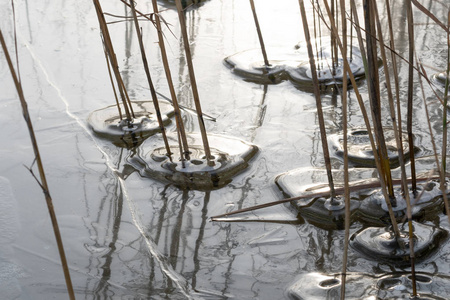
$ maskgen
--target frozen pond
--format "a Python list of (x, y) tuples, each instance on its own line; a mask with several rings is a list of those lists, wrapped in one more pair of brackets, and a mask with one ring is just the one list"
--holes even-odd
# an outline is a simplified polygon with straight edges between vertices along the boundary
[[(210, 191), (182, 190), (173, 185), (141, 176), (131, 162), (135, 156), (144, 157), (152, 150), (149, 145), (163, 146), (161, 135), (154, 136), (134, 150), (117, 147), (107, 140), (95, 136), (86, 122), (91, 112), (114, 104), (94, 6), (91, 1), (22, 1), (15, 1), (21, 79), (36, 133), (62, 235), (77, 299), (286, 299), (298, 279), (305, 279), (312, 284), (342, 271), (343, 230), (322, 229), (299, 217), (286, 206), (281, 205), (245, 215), (245, 222), (211, 222), (210, 217), (241, 208), (274, 201), (283, 197), (273, 181), (278, 174), (299, 168), (324, 168), (314, 95), (298, 88), (289, 80), (274, 84), (260, 84), (243, 80), (224, 64), (224, 58), (259, 46), (249, 3), (243, 0), (210, 0), (185, 13), (203, 112), (218, 118), (216, 122), (205, 121), (208, 133), (232, 136), (257, 145), (260, 151), (250, 162), (249, 167), (224, 187)], [(33, 154), (17, 95), (2, 52), (0, 58), (0, 104), (1, 108), (0, 159), (0, 294), (12, 299), (67, 299), (66, 288), (49, 216), (41, 190), (26, 168), (33, 163)], [(376, 287), (382, 289), (378, 296), (388, 300), (391, 291), (398, 291), (397, 296), (409, 288), (407, 274), (409, 268), (369, 259), (350, 249), (348, 270), (355, 279), (349, 289), (355, 299), (377, 295)], [(255, 1), (266, 46), (285, 49), (289, 52), (304, 39), (298, 0)], [(125, 84), (132, 100), (141, 101), (151, 99), (132, 22), (117, 22), (109, 26)], [(164, 1), (159, 7), (172, 32), (165, 29), (166, 44), (177, 95), (182, 106), (194, 107), (175, 6)], [(445, 32), (415, 9), (417, 53), (431, 75), (445, 70), (447, 49)], [(419, 291), (444, 297), (450, 294), (450, 244), (442, 243), (437, 250), (416, 265), (416, 271), (424, 273)], [(421, 93), (416, 75), (414, 130), (421, 160), (417, 165), (423, 172), (434, 167), (429, 157), (433, 152)], [(154, 28), (150, 22), (141, 22), (143, 37), (155, 86), (158, 92), (169, 95)], [(322, 99), (328, 133), (338, 133), (343, 128), (340, 96), (327, 93)], [(437, 146), (442, 142), (442, 109), (429, 87), (424, 86)], [(399, 52), (404, 54), (408, 42), (403, 1), (394, 1), (396, 40)], [(14, 50), (11, 2), (3, 0), (0, 4), (0, 25), (10, 50)], [(354, 93), (349, 91), (349, 127), (358, 128), (364, 125)], [(131, 15), (121, 1), (102, 1), (104, 11), (116, 15)], [(447, 19), (446, 4), (431, 0), (420, 1), (441, 20)], [(439, 212), (423, 221), (449, 231), (448, 217)], [(183, 112), (187, 132), (199, 132), (196, 116)], [(407, 66), (399, 69), (403, 95), (406, 99)], [(152, 12), (151, 1), (136, 7), (143, 12)], [(333, 157), (334, 169), (341, 170), (343, 166), (339, 158)], [(362, 224), (356, 220), (351, 227), (351, 234), (361, 229)], [(323, 299), (327, 297), (325, 288), (321, 294), (314, 290), (310, 294)], [(376, 170), (363, 169), (368, 178), (376, 176)], [(368, 101), (366, 85), (360, 87), (364, 99)], [(108, 17), (108, 21), (123, 21), (119, 18)], [(384, 281), (394, 273), (396, 280)], [(175, 133), (173, 122), (167, 130)], [(313, 174), (305, 182), (314, 181)]]

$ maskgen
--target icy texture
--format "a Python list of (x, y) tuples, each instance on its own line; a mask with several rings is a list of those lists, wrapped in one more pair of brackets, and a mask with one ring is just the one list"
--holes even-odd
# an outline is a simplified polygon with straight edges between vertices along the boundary
[(16, 201), (12, 192), (11, 186), (9, 180), (4, 177), (0, 177), (0, 238), (0, 249), (4, 246), (10, 245), (14, 240), (18, 233), (20, 229), (20, 225), (17, 213), (17, 206)]
[[(275, 48), (270, 48), (266, 49), (269, 60), (269, 66), (264, 65), (263, 57), (260, 49), (254, 49), (240, 52), (225, 58), (224, 62), (233, 72), (248, 81), (267, 84), (275, 84), (285, 80), (291, 80), (298, 88), (310, 91), (313, 87), (313, 82), (309, 59), (306, 49), (306, 44), (299, 44), (294, 48), (289, 49)], [(331, 54), (330, 39), (323, 38), (311, 41), (314, 47), (316, 68), (319, 84), (324, 90), (328, 86), (341, 86), (343, 82), (343, 70), (344, 62), (342, 58), (338, 59), (337, 63), (333, 63)], [(358, 48), (354, 46), (347, 52), (352, 54), (347, 58), (350, 68), (357, 81), (365, 76), (364, 65)]]
[[(349, 132), (347, 145), (349, 162), (355, 167), (376, 167), (372, 149), (368, 133), (366, 129), (356, 129)], [(391, 167), (395, 168), (399, 166), (399, 161), (398, 150), (393, 129), (385, 128), (384, 133), (389, 160)], [(334, 155), (342, 160), (344, 155), (343, 142), (343, 135), (341, 134), (329, 135), (330, 146), (333, 151)], [(410, 154), (407, 135), (405, 132), (402, 136), (402, 146), (405, 160), (409, 159)], [(418, 150), (416, 147), (415, 154)]]
[[(345, 299), (354, 300), (396, 299), (410, 299), (413, 290), (412, 285), (411, 275), (403, 272), (382, 274), (378, 276), (369, 274), (349, 272), (346, 276), (346, 290)], [(290, 287), (288, 291), (289, 299), (304, 300), (340, 299), (341, 291), (341, 275), (327, 275), (316, 273), (308, 273), (298, 277)], [(419, 296), (414, 299), (421, 300), (427, 300), (429, 299), (442, 300), (446, 299), (449, 292), (449, 278), (442, 274), (434, 274), (418, 272), (416, 275), (417, 289)]]
[[(406, 265), (410, 264), (409, 230), (406, 224), (401, 230), (401, 235), (400, 239), (404, 244), (404, 249), (399, 245), (391, 228), (387, 227), (370, 227), (354, 234), (350, 240), (350, 246), (362, 254), (371, 258), (377, 261), (386, 261), (391, 262), (397, 265)], [(426, 225), (413, 221), (414, 237), (414, 255), (418, 262), (438, 248), (443, 239), (447, 237), (448, 233), (440, 228), (430, 225)]]
[[(235, 175), (246, 168), (250, 159), (257, 153), (258, 149), (256, 146), (235, 138), (218, 135), (208, 134), (208, 140), (212, 157), (214, 162), (214, 166), (209, 166), (206, 161), (205, 154), (200, 134), (189, 134), (188, 139), (190, 155), (190, 161), (181, 161), (177, 155), (172, 155), (172, 161), (168, 158), (166, 148), (157, 148), (148, 152), (142, 156), (138, 155), (131, 157), (128, 161), (132, 167), (139, 171), (142, 176), (148, 177), (164, 181), (169, 181), (183, 188), (206, 189), (212, 189), (221, 187), (230, 182)], [(171, 136), (171, 151), (177, 153), (177, 146), (174, 136)]]
[(4, 177), (0, 177), (0, 258), (0, 298), (5, 299), (21, 299), (22, 291), (18, 279), (24, 276), (24, 272), (22, 268), (16, 265), (11, 259), (13, 259), (13, 252), (12, 245), (20, 229), (20, 225), (17, 213), (17, 207), (16, 200), (13, 194), (9, 180)]
[[(409, 193), (410, 201), (412, 208), (412, 217), (417, 220), (433, 219), (435, 215), (441, 211), (443, 206), (443, 200), (438, 181), (432, 181), (423, 185), (419, 185), (415, 195), (410, 189)], [(382, 225), (390, 223), (390, 218), (388, 212), (388, 208), (384, 196), (380, 190), (377, 190), (362, 202), (359, 210), (359, 219), (365, 223)], [(394, 188), (394, 194), (396, 198), (396, 205), (392, 207), (396, 217), (399, 221), (406, 217), (406, 207), (407, 209), (406, 199), (403, 197), (401, 188), (398, 186)]]
[[(433, 84), (437, 87), (440, 92), (443, 93), (445, 92), (445, 88), (447, 77), (447, 76), (446, 72), (440, 72), (442, 73), (438, 73), (431, 76), (431, 80)], [(449, 92), (450, 94), (450, 90), (449, 88)]]
[[(126, 119), (126, 115), (122, 106), (122, 120), (119, 115), (118, 110), (116, 105), (112, 105), (102, 109), (97, 110), (91, 113), (88, 118), (88, 123), (91, 129), (99, 136), (112, 141), (117, 146), (129, 148), (135, 147), (148, 137), (160, 131), (160, 128), (152, 101), (133, 101), (132, 105), (135, 117), (130, 124)], [(167, 101), (160, 101), (159, 103), (164, 126), (170, 124), (170, 118), (174, 113), (172, 106)]]

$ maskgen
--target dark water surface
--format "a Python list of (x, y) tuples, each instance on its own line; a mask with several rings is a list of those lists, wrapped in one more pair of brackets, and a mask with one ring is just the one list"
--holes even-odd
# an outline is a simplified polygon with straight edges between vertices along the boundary
[[(143, 177), (127, 163), (135, 155), (144, 155), (151, 150), (143, 144), (135, 150), (120, 148), (93, 135), (86, 122), (90, 112), (114, 104), (93, 3), (89, 1), (15, 1), (19, 57), (22, 83), (41, 151), (66, 251), (77, 299), (285, 299), (297, 279), (309, 278), (310, 286), (316, 287), (317, 278), (325, 278), (325, 289), (311, 291), (314, 297), (334, 299), (337, 295), (327, 290), (334, 282), (326, 277), (341, 272), (344, 231), (325, 230), (298, 219), (286, 206), (278, 206), (243, 216), (247, 222), (210, 222), (210, 216), (283, 198), (274, 185), (274, 178), (281, 173), (298, 168), (324, 168), (315, 103), (312, 94), (299, 90), (289, 81), (268, 85), (245, 81), (231, 72), (222, 62), (225, 57), (259, 46), (248, 1), (236, 0), (211, 0), (186, 13), (189, 34), (203, 111), (218, 119), (206, 124), (208, 132), (233, 136), (257, 145), (261, 149), (246, 171), (237, 175), (229, 185), (214, 191), (183, 191), (169, 184)], [(10, 299), (65, 299), (67, 295), (51, 224), (42, 193), (24, 165), (31, 166), (33, 155), (17, 96), (5, 61), (0, 54), (0, 104), (1, 108), (0, 155), (0, 293)], [(401, 297), (409, 288), (407, 275), (402, 273), (410, 268), (371, 260), (350, 249), (348, 268), (357, 283), (351, 286), (349, 299), (375, 299), (380, 288), (380, 298)], [(298, 0), (256, 1), (259, 19), (267, 46), (292, 50), (303, 38)], [(132, 100), (148, 100), (150, 96), (132, 23), (121, 22), (109, 25), (124, 80)], [(446, 38), (442, 29), (434, 25), (419, 11), (415, 11), (417, 51), (430, 75), (443, 70), (446, 64)], [(161, 10), (174, 35), (164, 30), (176, 90), (182, 105), (194, 107), (189, 88), (189, 81), (175, 8), (167, 4)], [(416, 269), (425, 274), (419, 291), (446, 298), (449, 293), (450, 245), (443, 243), (436, 252), (417, 264)], [(162, 66), (154, 27), (148, 22), (141, 22), (155, 86), (160, 93), (169, 94)], [(421, 156), (430, 156), (433, 152), (420, 89), (417, 83), (414, 102), (415, 114), (413, 125)], [(327, 131), (337, 134), (341, 128), (341, 100), (336, 96), (325, 94), (323, 100)], [(442, 110), (429, 87), (425, 87), (431, 122), (440, 153)], [(406, 18), (402, 0), (391, 7), (396, 15), (396, 41), (400, 54), (407, 49)], [(0, 3), (0, 25), (11, 51), (13, 47), (12, 8), (7, 0)], [(354, 93), (349, 91), (349, 127), (359, 128), (363, 123)], [(445, 5), (436, 1), (420, 1), (445, 23), (446, 14)], [(118, 15), (128, 14), (120, 1), (103, 1), (104, 11)], [(438, 214), (424, 222), (450, 230), (446, 215)], [(183, 113), (187, 131), (198, 132), (196, 117)], [(406, 98), (407, 66), (400, 67), (402, 96)], [(151, 12), (151, 2), (137, 6), (140, 11)], [(423, 171), (434, 166), (424, 159), (418, 168)], [(337, 158), (332, 161), (336, 169), (342, 169), (342, 163)], [(356, 221), (351, 228), (351, 234), (362, 228)], [(364, 83), (360, 89), (367, 102), (367, 93)], [(374, 177), (377, 172), (366, 169), (364, 173)], [(310, 177), (299, 183), (310, 183), (317, 179)], [(150, 144), (163, 141), (156, 135)], [(386, 284), (392, 273), (397, 276)]]

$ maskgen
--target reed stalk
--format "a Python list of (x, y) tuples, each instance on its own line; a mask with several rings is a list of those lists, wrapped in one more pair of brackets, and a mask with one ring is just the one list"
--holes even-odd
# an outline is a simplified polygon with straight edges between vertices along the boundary
[(214, 158), (211, 154), (210, 148), (207, 135), (201, 106), (199, 96), (197, 84), (194, 70), (188, 36), (187, 34), (185, 16), (184, 18), (183, 9), (180, 0), (175, 0), (183, 39), (186, 58), (189, 74), (193, 96), (195, 106), (197, 114), (199, 125), (201, 135), (207, 163), (210, 167), (215, 165)]
[(111, 71), (111, 69), (109, 61), (108, 56), (103, 39), (102, 40), (102, 41), (104, 52), (106, 62), (111, 85), (113, 90), (115, 100), (117, 108), (118, 108), (119, 116), (119, 117), (122, 122), (123, 118), (122, 115), (122, 111), (120, 107), (119, 101), (114, 83), (113, 77)]
[[(419, 83), (421, 88), (422, 96), (423, 101), (424, 105), (425, 114), (427, 122), (429, 132), (432, 145), (433, 149), (433, 154), (435, 158), (437, 173), (440, 174), (441, 172), (440, 164), (438, 156), (438, 153), (432, 128), (431, 122), (430, 121), (430, 117), (427, 104), (426, 101), (425, 93), (422, 81), (422, 77), (420, 77)], [(418, 66), (418, 68), (420, 68), (424, 71), (425, 71), (421, 63), (420, 63), (418, 58), (416, 56), (416, 62)], [(450, 214), (449, 217), (450, 219)]]
[(167, 139), (165, 127), (163, 123), (161, 112), (157, 95), (152, 81), (145, 50), (142, 38), (141, 30), (139, 26), (134, 1), (130, 0), (130, 5), (134, 21), (135, 27), (140, 48), (141, 55), (146, 75), (154, 106), (158, 122), (163, 138), (166, 150), (168, 156), (170, 161), (172, 161), (172, 156), (171, 158), (172, 153)]
[(444, 94), (443, 113), (443, 123), (442, 154), (442, 165), (440, 175), (440, 186), (443, 196), (446, 212), (450, 224), (450, 206), (447, 195), (447, 185), (445, 180), (446, 168), (447, 146), (448, 126), (447, 119), (448, 105), (449, 90), (450, 80), (449, 75), (450, 77), (450, 9), (448, 10), (447, 37), (447, 63), (446, 78)]
[(330, 159), (327, 139), (322, 107), (318, 80), (317, 75), (315, 60), (311, 43), (307, 18), (304, 4), (304, 0), (299, 0), (300, 9), (304, 32), (305, 38), (306, 40), (309, 59), (311, 70), (311, 74), (313, 81), (313, 89), (316, 101), (317, 112), (319, 123), (322, 146), (326, 169), (328, 181), (330, 188), (330, 194), (332, 205), (335, 201), (335, 195), (336, 197), (331, 167), (331, 163)]
[[(406, 172), (403, 149), (400, 137), (402, 129), (398, 130), (395, 114), (394, 102), (391, 85), (390, 73), (388, 67), (383, 34), (376, 1), (373, 1), (372, 5), (377, 27), (378, 39), (380, 46), (380, 51), (385, 72), (387, 92), (390, 111), (393, 128), (396, 141), (401, 171), (401, 177), (403, 196), (405, 199), (407, 207), (407, 213), (409, 232), (410, 261), (411, 263), (411, 274), (413, 290), (413, 296), (416, 296), (417, 292), (416, 287), (415, 264), (414, 245), (414, 239), (412, 223), (412, 208), (409, 193), (408, 185), (406, 181)], [(415, 175), (413, 178), (413, 182), (415, 182)]]
[[(344, 169), (344, 190), (345, 212), (345, 233), (343, 257), (341, 283), (341, 300), (345, 300), (345, 292), (346, 282), (348, 253), (350, 234), (350, 215), (351, 213), (350, 208), (351, 204), (350, 202), (349, 179), (348, 150), (348, 115), (347, 92), (347, 84), (348, 86), (347, 74), (351, 72), (348, 68), (349, 66), (344, 64), (343, 68), (342, 93), (341, 97), (342, 99), (342, 119), (343, 127)], [(342, 35), (344, 39), (343, 43), (342, 52), (341, 54), (343, 58), (347, 58), (347, 27), (345, 5), (345, 0), (340, 0), (340, 5), (342, 29)]]
[(367, 59), (365, 53), (365, 48), (363, 38), (361, 33), (359, 19), (357, 10), (355, 2), (355, 0), (350, 0), (351, 10), (353, 17), (351, 20), (354, 21), (352, 28), (355, 27), (355, 29), (357, 36), (358, 44), (361, 55), (365, 69), (366, 74), (368, 69), (367, 64)]
[[(311, 198), (326, 197), (330, 197), (330, 190), (322, 192), (307, 194), (274, 201), (245, 208), (211, 217), (211, 221), (218, 221), (217, 219), (234, 215), (247, 212), (254, 211), (261, 209), (266, 208), (277, 205), (294, 201)], [(372, 189), (381, 187), (382, 185), (381, 181), (379, 182), (374, 182), (366, 184), (360, 184), (352, 186), (349, 186), (349, 192), (356, 192), (367, 189)], [(427, 181), (431, 179), (438, 179), (441, 177), (439, 175), (426, 178), (417, 178), (417, 182)], [(344, 192), (344, 188), (336, 188), (335, 191), (337, 195), (342, 195)], [(393, 185), (401, 184), (401, 180), (393, 180)], [(314, 203), (311, 201), (306, 204), (300, 207), (308, 207)], [(407, 182), (410, 183), (412, 179), (408, 179)]]
[[(179, 108), (184, 111), (188, 113), (196, 116), (198, 115), (196, 111), (195, 110), (182, 105), (178, 104)], [(211, 121), (216, 122), (216, 118), (210, 115), (203, 112), (202, 114), (204, 119)], [(157, 95), (171, 103), (173, 106), (173, 103), (171, 99), (163, 94), (158, 92), (156, 92)]]
[[(386, 201), (392, 226), (396, 237), (400, 237), (400, 234), (395, 216), (392, 209), (392, 206), (389, 200), (389, 196), (387, 192), (386, 181), (385, 177), (382, 175), (384, 174), (381, 166), (378, 153), (376, 149), (372, 132), (368, 116), (361, 96), (359, 92), (357, 84), (352, 72), (349, 72), (349, 77), (359, 105), (368, 133), (369, 138), (373, 152), (377, 169), (379, 173), (379, 178), (382, 189), (381, 189)], [(332, 22), (331, 24), (331, 29), (333, 33), (337, 39), (337, 43), (342, 53), (343, 47), (339, 37), (338, 32), (336, 28)], [(333, 18), (327, 1), (324, 1), (324, 5), (328, 14), (329, 18)], [(347, 69), (350, 69), (348, 61), (346, 57), (343, 57), (343, 61), (344, 65)]]
[(183, 148), (181, 151), (183, 159), (190, 160), (190, 153), (183, 121), (181, 117), (181, 114), (178, 102), (173, 83), (170, 69), (167, 56), (164, 39), (162, 31), (161, 24), (157, 2), (157, 0), (152, 0), (153, 9), (155, 18), (155, 23), (157, 31), (160, 50), (164, 68), (171, 96), (174, 109), (176, 124), (179, 138), (181, 138), (181, 144)]
[[(449, 85), (450, 63), (450, 33), (448, 33), (447, 36), (447, 64), (446, 75), (443, 104), (443, 118), (442, 122), (443, 126), (443, 139), (442, 146), (443, 144), (442, 155), (442, 173), (445, 174), (446, 170), (447, 145), (447, 134), (448, 130), (447, 117), (448, 106), (447, 108), (448, 101)], [(448, 18), (448, 25), (450, 29), (450, 11), (449, 9)]]
[[(258, 36), (262, 54), (266, 68), (270, 66), (266, 51), (265, 46), (258, 19), (255, 7), (254, 2), (253, 0), (249, 0), (250, 2), (252, 12), (256, 28)], [(180, 0), (176, 0), (178, 1)]]
[(416, 0), (411, 0), (411, 1), (416, 7), (417, 8), (429, 17), (439, 26), (446, 32), (449, 34), (450, 34), (450, 27), (441, 22), (440, 20), (427, 9)]
[[(332, 34), (330, 35), (331, 43), (332, 65), (332, 76), (336, 75), (335, 71), (336, 65), (337, 67), (338, 55), (338, 51), (336, 41), (336, 37)], [(337, 0), (331, 0), (331, 11), (332, 19), (335, 20), (338, 13), (337, 10)], [(336, 23), (335, 24), (337, 29), (338, 24)]]
[(389, 204), (395, 207), (396, 205), (396, 201), (392, 184), (392, 180), (389, 161), (383, 130), (381, 118), (381, 110), (380, 95), (379, 78), (377, 58), (377, 49), (375, 35), (375, 21), (373, 15), (374, 11), (372, 7), (373, 3), (369, 0), (364, 0), (364, 12), (366, 31), (367, 58), (368, 64), (368, 78), (367, 78), (369, 93), (370, 104), (375, 135), (377, 143), (377, 151), (379, 152), (381, 171), (380, 176), (384, 176), (389, 197)]
[[(447, 191), (447, 187), (445, 183), (445, 179), (446, 177), (445, 173), (441, 169), (441, 165), (439, 161), (437, 149), (433, 133), (432, 134), (432, 129), (427, 105), (423, 86), (422, 81), (422, 77), (420, 82), (426, 115), (427, 122), (434, 153), (436, 164), (437, 173), (439, 174), (440, 186), (441, 191), (443, 196), (445, 212), (447, 216), (450, 225), (450, 207), (448, 202)], [(420, 67), (425, 75), (425, 71), (422, 65), (420, 63)], [(449, 13), (449, 20), (450, 18), (450, 11)], [(417, 63), (418, 61), (417, 57), (416, 59)], [(450, 54), (449, 57), (450, 59)]]
[(414, 196), (417, 192), (417, 187), (415, 179), (416, 178), (414, 145), (412, 127), (413, 112), (413, 108), (414, 68), (414, 53), (415, 49), (414, 40), (414, 24), (411, 0), (406, 0), (407, 12), (408, 35), (409, 43), (409, 57), (408, 80), (408, 85), (407, 108), (407, 130), (408, 140), (410, 155), (410, 163), (412, 180), (412, 190)]
[(128, 126), (131, 126), (132, 119), (135, 117), (132, 108), (130, 100), (121, 76), (119, 70), (117, 59), (114, 50), (107, 25), (103, 13), (101, 6), (98, 0), (93, 0), (97, 15), (101, 31), (103, 38), (104, 46), (108, 55), (109, 63), (110, 61), (116, 80), (119, 91), (125, 111), (128, 123)]
[[(402, 124), (401, 106), (400, 95), (400, 91), (399, 78), (397, 64), (397, 57), (395, 53), (395, 39), (393, 31), (392, 17), (391, 13), (389, 0), (385, 0), (386, 13), (388, 22), (389, 33), (390, 43), (389, 43), (391, 51), (390, 50), (391, 56), (392, 66), (394, 81), (395, 92), (397, 108), (397, 122), (400, 133), (398, 136), (400, 145), (403, 145)], [(408, 192), (407, 191), (402, 188), (404, 193)], [(393, 120), (394, 124), (396, 122)], [(403, 146), (402, 149), (403, 151)]]
[[(35, 161), (39, 170), (40, 181), (36, 179), (44, 194), (49, 213), (50, 216), (62, 266), (69, 297), (69, 298), (74, 300), (75, 296), (72, 284), (68, 265), (65, 253), (62, 239), (57, 220), (56, 214), (54, 210), (52, 197), (51, 197), (38, 146), (37, 141), (29, 113), (27, 103), (25, 99), (21, 83), (14, 69), (2, 32), (0, 28), (0, 42), (12, 77), (18, 94), (22, 109), (23, 116), (27, 125), (35, 157)], [(34, 176), (33, 172), (29, 169), (33, 176)], [(16, 52), (16, 57), (18, 56)]]

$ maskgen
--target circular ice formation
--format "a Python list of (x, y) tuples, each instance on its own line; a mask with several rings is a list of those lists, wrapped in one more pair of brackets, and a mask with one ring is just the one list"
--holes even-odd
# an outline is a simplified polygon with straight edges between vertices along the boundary
[[(435, 181), (431, 181), (424, 186), (418, 186), (415, 195), (410, 189), (409, 194), (410, 200), (412, 207), (412, 217), (417, 220), (427, 218), (427, 216), (433, 217), (435, 214), (442, 210), (443, 201), (441, 191), (439, 187), (439, 183)], [(368, 197), (364, 199), (359, 208), (358, 215), (359, 213), (358, 219), (365, 223), (375, 225), (383, 225), (391, 223), (386, 202), (381, 191), (377, 190)], [(394, 188), (395, 202), (391, 202), (394, 213), (397, 219), (400, 221), (406, 216), (406, 201), (403, 195), (400, 187)]]
[[(410, 263), (409, 259), (410, 253), (408, 230), (402, 230), (399, 238), (403, 244), (403, 247), (399, 245), (391, 228), (385, 227), (370, 227), (351, 235), (350, 244), (354, 249), (362, 254), (378, 261), (385, 261), (401, 265)], [(417, 222), (413, 221), (414, 239), (414, 252), (416, 259), (423, 258), (433, 250), (438, 247), (440, 241), (447, 236), (447, 232), (439, 228), (433, 226), (421, 224)], [(409, 227), (405, 224), (405, 228)]]
[[(316, 73), (318, 78), (318, 82), (321, 87), (334, 86), (342, 86), (344, 78), (344, 61), (342, 57), (333, 60), (331, 50), (327, 45), (319, 49), (316, 54), (315, 61)], [(313, 82), (311, 66), (309, 61), (304, 61), (294, 68), (290, 67), (286, 69), (288, 75), (290, 80), (300, 87), (312, 88)], [(365, 76), (365, 71), (363, 62), (360, 51), (357, 47), (352, 47), (351, 55), (347, 59), (351, 72), (357, 81)], [(347, 76), (348, 83), (350, 81), (348, 75)]]
[[(326, 170), (320, 169), (300, 168), (280, 174), (275, 179), (276, 185), (286, 198), (302, 196), (301, 199), (291, 201), (289, 207), (298, 215), (317, 227), (325, 229), (342, 229), (344, 222), (344, 209), (342, 201), (332, 207), (329, 195), (329, 186), (327, 181)], [(380, 190), (380, 184), (374, 169), (358, 168), (349, 171), (350, 202), (351, 220), (357, 220), (365, 224), (373, 226), (383, 226), (390, 223), (390, 218), (383, 195)], [(410, 199), (412, 206), (412, 215), (415, 220), (426, 220), (433, 219), (442, 211), (443, 201), (438, 181), (430, 181), (423, 185), (418, 185), (416, 194), (410, 193)], [(396, 179), (393, 184), (397, 185), (394, 189), (398, 205), (392, 209), (399, 222), (406, 216), (406, 203), (401, 193), (400, 180)], [(343, 191), (343, 170), (332, 170), (337, 199), (342, 199)], [(427, 178), (427, 174), (417, 175), (418, 180), (422, 181)]]
[[(443, 285), (442, 278), (424, 273), (416, 273), (415, 277), (418, 289), (418, 296), (414, 298), (410, 298), (413, 290), (412, 285), (411, 274), (394, 274), (385, 275), (378, 279), (376, 284), (377, 290), (377, 299), (407, 299), (426, 300), (430, 299), (437, 300), (442, 300), (447, 299), (434, 294), (440, 290), (435, 288)], [(445, 292), (441, 295), (445, 295), (449, 292)]]
[[(348, 272), (346, 275), (346, 282), (345, 299), (354, 300), (396, 299), (412, 299), (411, 296), (413, 290), (412, 286), (411, 273), (405, 272), (398, 272), (378, 275)], [(287, 290), (287, 294), (290, 299), (304, 300), (340, 299), (341, 281), (341, 276), (338, 274), (332, 274), (306, 273), (297, 277)], [(448, 276), (421, 272), (416, 272), (416, 279), (418, 296), (413, 299), (422, 300), (426, 300), (430, 299), (439, 300), (447, 299), (447, 296), (450, 292), (450, 284)]]
[[(337, 196), (332, 202), (329, 195), (330, 190), (326, 178), (326, 171), (322, 169), (303, 169), (303, 168), (286, 172), (277, 176), (274, 181), (285, 197), (294, 197), (303, 195), (307, 196), (303, 199), (295, 200), (290, 202), (290, 208), (310, 223), (320, 228), (327, 229), (341, 229), (344, 227), (345, 215), (345, 206), (342, 195), (343, 194), (342, 171), (333, 170), (333, 176), (335, 180), (335, 186)], [(350, 204), (351, 218), (355, 217), (362, 199), (369, 194), (367, 188), (350, 193)], [(372, 182), (376, 182), (376, 179), (370, 178), (372, 176), (371, 172), (353, 172), (350, 175), (350, 186), (355, 186)], [(364, 177), (366, 179), (360, 180)]]
[(444, 92), (447, 78), (447, 73), (445, 72), (440, 72), (442, 73), (438, 73), (431, 76), (431, 80), (434, 85)]
[[(291, 206), (298, 211), (299, 215), (311, 224), (319, 228), (327, 230), (340, 230), (344, 229), (345, 223), (345, 204), (342, 196), (338, 196), (331, 200), (330, 197), (323, 197), (313, 198), (313, 204), (306, 207), (302, 207), (298, 205), (298, 202), (291, 203)], [(354, 218), (356, 212), (360, 204), (360, 201), (354, 199), (355, 195), (351, 195), (352, 199), (350, 201), (350, 219)]]
[[(354, 129), (348, 133), (347, 145), (349, 162), (355, 167), (376, 167), (375, 160), (370, 142), (368, 132), (366, 129)], [(389, 128), (384, 128), (384, 134), (389, 160), (391, 168), (395, 168), (399, 166), (399, 161), (398, 150), (396, 142), (394, 129)], [(329, 137), (330, 146), (335, 156), (343, 160), (344, 151), (343, 144), (343, 134), (336, 134)], [(402, 146), (405, 159), (409, 159), (410, 154), (407, 135), (403, 132), (402, 137)], [(418, 149), (415, 148), (415, 153)]]
[[(116, 146), (130, 148), (135, 147), (148, 137), (161, 131), (156, 115), (156, 112), (152, 101), (132, 101), (132, 105), (135, 117), (130, 121), (126, 120), (126, 116), (122, 108), (122, 116), (120, 116), (116, 105), (112, 105), (92, 112), (88, 118), (88, 123), (90, 127), (96, 135), (109, 140)], [(174, 115), (174, 110), (170, 103), (165, 101), (159, 101), (163, 124), (167, 126), (171, 122), (170, 117)]]
[[(293, 49), (275, 48), (266, 48), (269, 65), (265, 65), (262, 54), (261, 49), (253, 49), (240, 52), (225, 58), (224, 63), (236, 74), (244, 78), (245, 80), (262, 84), (276, 84), (285, 80), (290, 80), (300, 89), (312, 90), (313, 86), (312, 74), (308, 55), (305, 44), (298, 44)], [(325, 89), (329, 86), (341, 86), (343, 82), (344, 60), (340, 57), (334, 59), (332, 55), (332, 50), (330, 39), (323, 38), (321, 39), (316, 39), (312, 41), (315, 58), (315, 63), (320, 87)], [(349, 46), (348, 51), (348, 59), (349, 67), (356, 80), (362, 79), (365, 75), (365, 69), (361, 53), (357, 46)]]
[[(219, 188), (227, 184), (232, 181), (232, 177), (246, 168), (250, 159), (257, 153), (258, 148), (254, 145), (235, 138), (218, 135), (208, 134), (208, 140), (210, 147), (210, 151), (213, 158), (214, 165), (210, 166), (207, 162), (200, 134), (189, 134), (188, 139), (190, 155), (190, 159), (181, 161), (179, 155), (173, 154), (169, 157), (164, 147), (159, 147), (143, 155), (137, 154), (128, 159), (128, 163), (144, 177), (148, 177), (159, 180), (172, 183), (181, 188), (205, 190)], [(174, 136), (170, 134), (169, 139), (171, 151), (176, 153), (178, 144)], [(143, 143), (143, 147), (147, 146)]]
[[(341, 285), (341, 276), (337, 274), (328, 275), (316, 273), (306, 273), (308, 274), (303, 274), (296, 278), (295, 282), (288, 288), (287, 294), (290, 299), (301, 300), (311, 300), (334, 299), (340, 299)], [(346, 288), (346, 295), (345, 299), (353, 299), (351, 300), (362, 299), (368, 300), (372, 298), (365, 298), (370, 295), (366, 293), (367, 288), (356, 288), (361, 286), (370, 287), (373, 282), (373, 278), (362, 274), (357, 274), (347, 273)]]
[(268, 48), (267, 51), (269, 59), (269, 66), (265, 65), (262, 54), (260, 49), (254, 49), (243, 51), (227, 57), (224, 60), (225, 65), (231, 69), (233, 73), (244, 78), (247, 81), (263, 84), (276, 84), (287, 79), (285, 69), (287, 65), (299, 63), (298, 56), (296, 56), (294, 51), (287, 52), (283, 49), (273, 48)]

